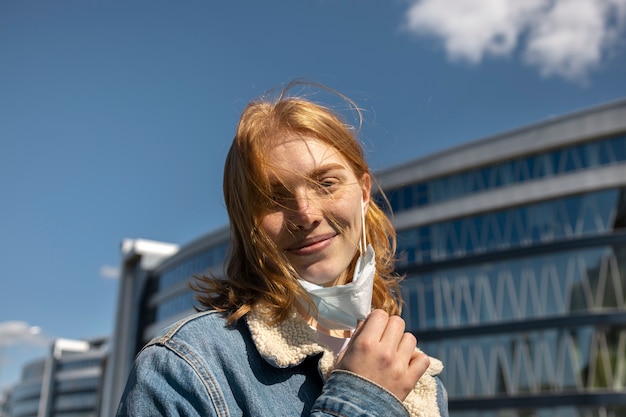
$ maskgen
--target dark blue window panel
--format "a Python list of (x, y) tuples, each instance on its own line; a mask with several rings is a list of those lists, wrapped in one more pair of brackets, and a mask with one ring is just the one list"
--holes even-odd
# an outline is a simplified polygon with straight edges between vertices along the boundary
[(581, 158), (581, 163), (583, 167), (588, 168), (598, 166), (600, 162), (598, 158), (598, 146), (595, 142), (594, 143), (581, 145), (581, 149), (579, 153), (579, 157)]
[(423, 241), (429, 241), (431, 233), (430, 232), (430, 228), (428, 227), (421, 227), (419, 228), (418, 229), (419, 239)]
[(522, 182), (526, 181), (531, 178), (527, 159), (518, 160), (513, 162), (513, 174), (514, 182)]
[(561, 157), (562, 152), (563, 151), (559, 150), (557, 151), (553, 151), (549, 153), (549, 166), (546, 171), (546, 176), (552, 176), (558, 173), (561, 165)]
[[(417, 262), (441, 261), (450, 258), (501, 250), (521, 245), (525, 246), (534, 244), (581, 237), (592, 234), (607, 234), (616, 226), (610, 222), (619, 217), (624, 209), (620, 204), (620, 189), (610, 189), (593, 193), (575, 196), (463, 218), (403, 231), (399, 233), (398, 244), (399, 248), (409, 246), (407, 239), (413, 239), (413, 246), (418, 247), (421, 254), (416, 256)], [(431, 253), (434, 247), (437, 253)]]
[(617, 137), (612, 139), (608, 141), (608, 143), (613, 152), (614, 157), (617, 162), (626, 161), (626, 135), (621, 137)]
[(393, 191), (389, 192), (387, 196), (392, 210), (394, 211), (392, 212), (397, 212), (401, 211), (400, 200), (398, 191)]
[(604, 165), (610, 164), (614, 162), (614, 155), (612, 147), (610, 143), (604, 142), (600, 144), (599, 145), (599, 156), (600, 162), (603, 166)]
[(429, 203), (429, 194), (428, 190), (429, 188), (429, 184), (423, 183), (418, 183), (417, 185), (416, 183), (417, 193), (417, 202), (418, 206), (423, 206)]
[(599, 141), (576, 145), (539, 154), (513, 159), (513, 160), (442, 177), (428, 181), (387, 190), (392, 210), (397, 213), (411, 208), (440, 202), (487, 190), (525, 181), (547, 177), (626, 161), (626, 135), (610, 138)]
[(482, 185), (483, 183), (483, 189), (482, 187), (481, 191), (486, 189), (489, 188), (489, 184), (490, 170), (487, 168), (483, 168), (477, 171), (481, 179)]
[(458, 251), (459, 247), (458, 237), (460, 236), (460, 230), (461, 226), (459, 221), (453, 221), (448, 224), (448, 227), (444, 227), (444, 234), (443, 238), (446, 242), (445, 249), (446, 247), (446, 253), (451, 255)]
[(571, 172), (576, 170), (582, 167), (578, 153), (578, 146), (570, 149), (565, 150), (566, 154), (564, 169), (564, 172)]
[(413, 191), (414, 191), (412, 186), (408, 186), (402, 190), (402, 206), (404, 209), (408, 209), (412, 207), (414, 207), (413, 196)]

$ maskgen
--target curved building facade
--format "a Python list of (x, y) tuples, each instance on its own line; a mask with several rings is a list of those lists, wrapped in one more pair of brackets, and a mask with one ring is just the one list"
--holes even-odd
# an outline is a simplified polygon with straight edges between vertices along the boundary
[(451, 414), (458, 417), (491, 416), (626, 416), (626, 102), (617, 102), (462, 146), (384, 172), (379, 178), (394, 210), (400, 257), (398, 268), (406, 277), (402, 287), (407, 308), (403, 311), (409, 327), (419, 338), (422, 349), (443, 360), (446, 367), (442, 376), (449, 393)]
[[(626, 101), (619, 101), (474, 142), (383, 171), (376, 175), (392, 206), (398, 238), (398, 269), (403, 275), (404, 316), (410, 330), (417, 335), (422, 349), (445, 362), (442, 378), (448, 390), (451, 415), (456, 417), (553, 416), (559, 417), (626, 416)], [(110, 406), (101, 415), (112, 416), (135, 353), (162, 327), (193, 312), (194, 299), (188, 285), (191, 276), (201, 273), (222, 273), (222, 264), (230, 239), (226, 227), (179, 248), (162, 251), (123, 250), (123, 270), (114, 343), (118, 345), (108, 369), (117, 369), (117, 378), (107, 378)], [(145, 240), (125, 242), (132, 248)]]
[(194, 313), (194, 296), (189, 285), (195, 275), (212, 273), (221, 274), (223, 261), (229, 244), (229, 228), (224, 228), (208, 234), (180, 248), (176, 245), (140, 239), (128, 239), (121, 243), (122, 261), (117, 310), (109, 363), (106, 369), (106, 376), (100, 417), (109, 417), (114, 416), (135, 356), (141, 348), (163, 328), (179, 319)]
[(101, 396), (101, 389), (103, 385), (103, 372), (107, 356), (107, 339), (101, 339), (88, 341), (80, 340), (57, 339), (52, 342), (48, 356), (42, 359), (29, 363), (23, 368), (21, 380), (12, 388), (7, 408), (9, 417), (95, 417), (99, 415)]
[(29, 363), (22, 368), (21, 379), (11, 390), (7, 408), (7, 415), (13, 417), (36, 417), (38, 414), (40, 400), (44, 378), (44, 373), (46, 366), (46, 359), (43, 358)]

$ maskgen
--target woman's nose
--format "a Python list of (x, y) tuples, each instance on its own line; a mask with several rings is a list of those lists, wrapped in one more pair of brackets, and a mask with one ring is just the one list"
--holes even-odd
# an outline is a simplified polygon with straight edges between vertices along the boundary
[(313, 198), (306, 192), (301, 192), (294, 196), (294, 201), (291, 210), (290, 223), (296, 228), (309, 228), (319, 222), (322, 216), (321, 211), (315, 198)]

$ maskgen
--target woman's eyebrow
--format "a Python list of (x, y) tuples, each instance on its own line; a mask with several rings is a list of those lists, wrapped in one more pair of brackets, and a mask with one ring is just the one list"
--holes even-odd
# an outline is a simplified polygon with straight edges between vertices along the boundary
[(344, 170), (347, 168), (343, 165), (338, 163), (329, 163), (316, 168), (308, 175), (312, 178), (318, 178), (323, 175), (328, 173), (330, 171), (340, 170)]
[[(302, 178), (306, 178), (315, 179), (322, 177), (332, 171), (339, 171), (348, 169), (342, 164), (338, 163), (328, 163), (315, 168), (311, 171), (307, 173), (307, 172), (298, 173)], [(270, 177), (269, 186), (273, 189), (286, 189), (286, 183), (277, 176), (273, 175)]]

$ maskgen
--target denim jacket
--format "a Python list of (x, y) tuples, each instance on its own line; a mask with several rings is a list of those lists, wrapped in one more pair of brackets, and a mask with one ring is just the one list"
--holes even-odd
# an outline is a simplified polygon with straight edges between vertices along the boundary
[(441, 362), (431, 357), (430, 367), (403, 403), (387, 390), (368, 380), (348, 371), (334, 370), (334, 354), (319, 342), (316, 332), (296, 313), (280, 324), (270, 326), (259, 312), (254, 312), (232, 325), (227, 326), (223, 314), (209, 311), (191, 316), (169, 327), (144, 347), (137, 357), (121, 400), (117, 416), (220, 416), (345, 416), (448, 416), (445, 390), (436, 375), (442, 370)]

